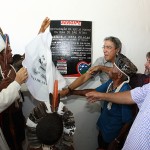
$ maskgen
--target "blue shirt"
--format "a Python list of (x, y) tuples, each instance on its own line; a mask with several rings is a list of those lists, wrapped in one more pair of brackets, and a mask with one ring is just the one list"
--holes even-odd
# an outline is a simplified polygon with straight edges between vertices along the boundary
[[(107, 107), (107, 106), (109, 102), (107, 102), (105, 100), (103, 109), (97, 122), (97, 126), (98, 126), (100, 131), (101, 131), (104, 141), (108, 143), (112, 142), (119, 134), (120, 131), (124, 124), (127, 123), (131, 122), (133, 118), (132, 117), (132, 106), (130, 105), (124, 105), (112, 103), (112, 105), (110, 111)], [(96, 87), (96, 91), (101, 92), (107, 93), (106, 92), (109, 85), (112, 81), (113, 80), (108, 80), (108, 81), (97, 88)], [(128, 83), (124, 83), (119, 92), (130, 90), (130, 87)], [(114, 92), (116, 91), (111, 91)]]
[(135, 120), (131, 128), (126, 141), (124, 145), (123, 150), (150, 150), (150, 83), (143, 86), (144, 87), (139, 87), (132, 90), (131, 91), (131, 96), (134, 101), (138, 106), (139, 107), (139, 111)]

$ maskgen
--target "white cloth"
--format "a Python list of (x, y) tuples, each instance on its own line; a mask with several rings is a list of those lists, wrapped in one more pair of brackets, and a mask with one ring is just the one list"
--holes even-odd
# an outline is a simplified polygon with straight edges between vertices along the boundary
[(64, 87), (66, 86), (66, 81), (55, 67), (52, 61), (52, 56), (50, 48), (52, 37), (50, 32), (46, 33), (42, 33), (36, 36), (26, 47), (25, 54), (25, 58), (23, 62), (23, 66), (27, 68), (29, 77), (26, 83), (28, 88), (30, 92), (34, 98), (40, 101), (49, 101), (49, 93), (53, 93), (53, 88), (55, 79), (56, 80), (58, 80), (58, 89), (60, 90)]
[(20, 86), (16, 81), (13, 81), (7, 88), (2, 90), (0, 93), (0, 112), (4, 111), (4, 110), (10, 106), (18, 97), (19, 99), (19, 95), (20, 96), (18, 91), (19, 91), (21, 87)]

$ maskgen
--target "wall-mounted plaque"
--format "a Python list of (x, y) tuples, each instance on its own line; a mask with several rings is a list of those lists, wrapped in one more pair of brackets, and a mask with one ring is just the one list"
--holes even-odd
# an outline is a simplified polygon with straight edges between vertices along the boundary
[(50, 33), (51, 31), (53, 37), (51, 46), (52, 56), (53, 61), (57, 68), (64, 77), (79, 77), (79, 76), (87, 71), (91, 64), (91, 59), (92, 39), (92, 22), (90, 21), (69, 20), (68, 20), (52, 20), (50, 26)]

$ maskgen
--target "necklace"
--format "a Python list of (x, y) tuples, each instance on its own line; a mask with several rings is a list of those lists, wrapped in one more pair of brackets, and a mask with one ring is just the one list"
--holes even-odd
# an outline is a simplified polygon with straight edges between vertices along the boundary
[[(115, 91), (114, 92), (114, 93), (119, 92), (122, 87), (124, 84), (130, 82), (128, 81), (129, 80), (125, 81), (119, 85), (119, 86), (114, 89), (113, 88), (113, 82), (110, 83), (107, 89), (107, 93)], [(112, 106), (112, 102), (108, 102), (107, 107), (108, 110), (111, 110)]]
[(11, 64), (10, 66), (11, 68), (10, 69), (6, 76), (5, 78), (5, 72), (7, 70), (3, 71), (2, 68), (0, 68), (3, 79), (6, 78), (7, 77), (12, 78), (8, 75), (10, 75), (12, 68), (16, 75), (16, 70), (15, 69)]
[[(108, 88), (107, 92), (110, 93), (114, 91), (116, 89), (113, 88), (113, 84), (112, 82)], [(107, 107), (108, 110), (110, 110), (112, 106), (112, 102), (108, 102)]]

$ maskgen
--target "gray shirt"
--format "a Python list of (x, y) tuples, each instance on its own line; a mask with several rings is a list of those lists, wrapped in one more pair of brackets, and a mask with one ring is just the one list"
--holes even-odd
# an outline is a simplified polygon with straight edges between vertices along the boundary
[[(99, 65), (109, 67), (113, 67), (113, 63), (111, 62), (106, 61), (104, 57), (99, 57), (99, 59), (98, 57), (92, 66), (93, 67), (94, 66), (98, 66)], [(98, 74), (100, 78), (100, 80), (102, 84), (106, 82), (109, 78), (108, 74), (105, 72), (102, 71), (98, 73)]]

